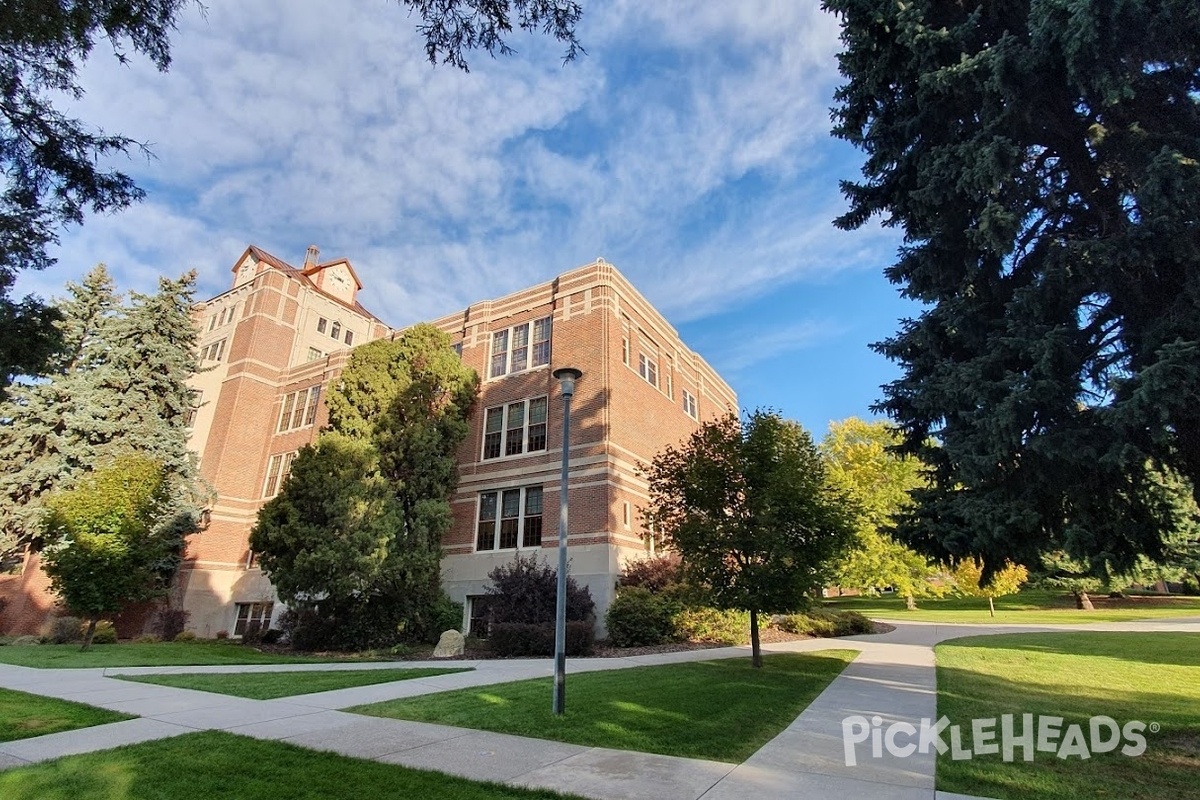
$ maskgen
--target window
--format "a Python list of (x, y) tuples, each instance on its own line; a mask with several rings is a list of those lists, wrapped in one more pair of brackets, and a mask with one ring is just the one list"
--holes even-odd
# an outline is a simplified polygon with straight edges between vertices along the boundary
[(467, 633), (478, 638), (487, 638), (490, 614), (491, 597), (484, 595), (474, 595), (467, 598), (470, 606), (470, 615)]
[(195, 390), (190, 390), (190, 403), (189, 407), (185, 413), (185, 427), (189, 429), (193, 428), (197, 417), (199, 408), (202, 403), (202, 392)]
[(321, 359), (324, 355), (321, 350), (314, 347), (309, 347), (308, 350), (307, 361), (309, 362)]
[(213, 343), (202, 349), (201, 361), (221, 361), (223, 354), (226, 340), (222, 339)]
[(264, 487), (263, 498), (273, 497), (278, 493), (290, 472), (291, 465), (297, 453), (293, 452), (277, 454), (270, 457)]
[(452, 345), (452, 350), (453, 349), (457, 356), (462, 357), (463, 349), (463, 342), (460, 341)]
[(215, 314), (210, 318), (210, 322), (208, 327), (208, 331), (211, 331), (215, 329), (217, 322), (217, 317)]
[(686, 389), (682, 391), (683, 405), (684, 411), (695, 420), (697, 417), (697, 406), (695, 397)]
[(631, 508), (630, 503), (626, 501), (623, 504), (623, 525), (626, 530), (631, 529)]
[(542, 513), (543, 489), (539, 486), (486, 492), (480, 495), (476, 550), (481, 551), (515, 549), (519, 547), (540, 547), (542, 538)]
[(669, 398), (673, 400), (674, 396), (673, 385), (673, 376), (671, 372), (666, 373), (666, 392)]
[(348, 346), (353, 344), (354, 335), (352, 331), (346, 330), (344, 336), (344, 343)]
[(622, 361), (624, 365), (630, 366), (630, 326), (628, 321), (622, 321)]
[(245, 564), (245, 569), (249, 570), (258, 568), (257, 561), (257, 556), (254, 550), (251, 549), (247, 551), (247, 556)]
[(639, 353), (639, 375), (649, 383), (656, 387), (658, 386), (657, 367), (656, 361), (651, 357), (644, 353)]
[(318, 333), (325, 333), (327, 328), (328, 320), (322, 317), (318, 319), (317, 328)]
[(545, 450), (548, 400), (546, 396), (485, 409), (483, 452), (482, 458), (486, 460), (500, 457)]
[(273, 609), (273, 602), (263, 603), (236, 603), (237, 617), (233, 633), (234, 636), (243, 636), (247, 631), (266, 630), (270, 626)]
[(341, 326), (340, 322), (334, 321), (330, 329), (330, 336), (335, 340), (339, 338), (341, 334)]
[(320, 384), (288, 394), (283, 397), (281, 411), (277, 426), (277, 434), (304, 426), (312, 425), (315, 421), (320, 393)]
[(489, 364), (489, 377), (494, 378), (548, 364), (550, 359), (551, 317), (545, 317), (535, 321), (492, 332), (491, 358)]

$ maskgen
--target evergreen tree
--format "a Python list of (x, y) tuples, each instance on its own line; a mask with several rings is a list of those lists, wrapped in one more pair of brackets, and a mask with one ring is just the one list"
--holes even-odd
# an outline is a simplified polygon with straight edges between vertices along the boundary
[(81, 285), (68, 285), (70, 297), (57, 306), (62, 318), (58, 325), (64, 345), (37, 380), (15, 386), (0, 412), (0, 549), (10, 558), (28, 543), (38, 541), (45, 532), (43, 499), (51, 490), (67, 491), (98, 465), (126, 453), (143, 453), (165, 468), (173, 504), (172, 512), (162, 514), (163, 524), (193, 529), (208, 492), (197, 476), (194, 459), (187, 449), (185, 414), (191, 397), (185, 381), (196, 368), (196, 332), (189, 315), (195, 274), (160, 282), (159, 292), (153, 296), (134, 295), (132, 306), (125, 309), (103, 264), (88, 273)]
[(390, 645), (398, 639), (416, 640), (437, 634), (442, 537), (452, 523), (449, 500), (457, 482), (457, 448), (468, 432), (467, 420), (478, 390), (478, 376), (456, 356), (446, 335), (429, 324), (411, 327), (395, 340), (379, 340), (358, 347), (327, 397), (330, 425), (314, 446), (301, 449), (279, 494), (262, 508), (250, 541), (262, 567), (285, 602), (298, 613), (306, 641), (347, 648)]
[(899, 424), (906, 448), (931, 466), (933, 481), (901, 528), (907, 540), (939, 555), (982, 554), (989, 565), (1012, 559), (1034, 564), (1041, 551), (1063, 549), (1074, 557), (1127, 569), (1139, 556), (1164, 557), (1164, 537), (1181, 522), (1154, 478), (1166, 466), (1200, 482), (1200, 203), (1200, 6), (1191, 1), (940, 3), (933, 0), (824, 0), (842, 18), (844, 50), (838, 61), (847, 82), (837, 91), (834, 134), (865, 150), (864, 182), (843, 184), (851, 208), (836, 224), (850, 230), (877, 215), (905, 232), (905, 243), (887, 276), (926, 309), (876, 348), (905, 369), (878, 406)]
[(796, 424), (766, 411), (756, 411), (744, 422), (734, 414), (704, 424), (679, 447), (665, 447), (646, 470), (650, 498), (647, 518), (664, 536), (665, 543), (680, 553), (684, 578), (705, 589), (716, 607), (750, 611), (753, 666), (762, 667), (759, 627), (759, 614), (800, 610), (832, 575), (830, 565), (851, 539), (857, 510), (845, 495), (829, 483), (822, 460), (808, 433)]

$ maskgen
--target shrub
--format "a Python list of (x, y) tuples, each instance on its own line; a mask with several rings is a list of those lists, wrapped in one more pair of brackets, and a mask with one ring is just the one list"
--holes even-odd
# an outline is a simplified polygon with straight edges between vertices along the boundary
[(229, 632), (226, 630), (220, 630), (216, 632), (215, 637), (218, 640), (223, 641), (229, 639)]
[(782, 630), (792, 633), (824, 638), (873, 633), (873, 626), (869, 619), (854, 611), (837, 611), (815, 610), (807, 613), (787, 615), (778, 618), (776, 625)]
[[(557, 591), (557, 570), (532, 555), (527, 557), (519, 554), (512, 561), (494, 568), (488, 575), (494, 584), (487, 588), (490, 618), (493, 623), (525, 623), (529, 624), (552, 623), (555, 619)], [(594, 602), (587, 587), (579, 587), (572, 577), (568, 575), (566, 617), (568, 621), (594, 620)]]
[(185, 630), (176, 635), (173, 641), (183, 643), (196, 641), (197, 637), (194, 632)]
[[(491, 625), (489, 636), (489, 647), (498, 657), (525, 657), (553, 655), (555, 642), (555, 623), (524, 623), (504, 622)], [(565, 649), (568, 656), (586, 656), (592, 653), (594, 642), (594, 626), (592, 620), (567, 621)]]
[(282, 639), (282, 631), (276, 628), (270, 628), (262, 632), (261, 641), (263, 645), (275, 645)]
[(68, 644), (81, 642), (83, 638), (83, 623), (80, 618), (73, 616), (63, 616), (53, 620), (50, 626), (49, 631), (45, 637), (47, 643), (56, 644)]
[(266, 630), (261, 623), (256, 621), (247, 623), (244, 630), (241, 638), (242, 644), (252, 646), (261, 644)]
[(100, 644), (115, 644), (118, 640), (116, 629), (112, 622), (107, 620), (100, 620), (96, 626), (92, 642), (93, 645)]
[(134, 640), (139, 644), (156, 644), (161, 642), (160, 637), (154, 634), (145, 634)]
[(608, 609), (606, 620), (610, 644), (617, 647), (631, 647), (663, 644), (677, 638), (674, 617), (680, 610), (679, 605), (671, 599), (641, 586), (632, 586), (622, 589)]
[(705, 607), (684, 609), (675, 615), (674, 620), (677, 636), (686, 640), (718, 643), (728, 645), (740, 645), (749, 642), (749, 613), (744, 611), (722, 610)]
[(41, 645), (41, 637), (34, 635), (26, 635), (15, 638), (11, 643), (12, 646)]
[(432, 610), (431, 640), (434, 644), (446, 630), (460, 630), (463, 625), (464, 604), (453, 601), (443, 592)]
[(654, 593), (660, 592), (673, 584), (681, 583), (680, 562), (679, 557), (671, 555), (645, 558), (626, 562), (619, 581), (622, 587), (642, 588)]
[(162, 641), (168, 642), (173, 641), (185, 630), (190, 613), (186, 610), (173, 608), (163, 608), (157, 613), (154, 626)]

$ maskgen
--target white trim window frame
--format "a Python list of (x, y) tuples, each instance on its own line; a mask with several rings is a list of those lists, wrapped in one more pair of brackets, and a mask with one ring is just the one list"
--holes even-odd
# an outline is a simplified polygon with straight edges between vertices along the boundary
[(258, 624), (258, 629), (264, 631), (270, 628), (274, 607), (274, 602), (263, 602), (259, 603), (235, 603), (236, 617), (232, 636), (238, 637), (243, 636), (250, 624)]
[(481, 460), (486, 461), (538, 452), (545, 452), (547, 446), (548, 396), (542, 396), (484, 409), (484, 427)]
[(686, 414), (693, 419), (698, 419), (696, 397), (686, 389), (682, 389), (682, 402), (683, 408)]
[(477, 503), (475, 552), (488, 552), (541, 547), (543, 524), (543, 486), (529, 486), (483, 492), (479, 494)]
[(223, 338), (208, 345), (202, 349), (201, 358), (202, 361), (210, 361), (221, 362), (224, 352), (226, 338)]
[(548, 316), (492, 332), (492, 336), (488, 369), (488, 378), (493, 379), (530, 370), (547, 365), (550, 361), (552, 329), (552, 318)]
[(269, 458), (262, 496), (266, 498), (272, 498), (278, 494), (290, 473), (292, 463), (298, 451), (290, 451), (290, 452), (274, 454)]
[(658, 376), (657, 361), (653, 356), (643, 352), (639, 352), (639, 360), (638, 373), (646, 382), (658, 389)]
[(321, 384), (317, 384), (310, 387), (293, 392), (282, 397), (280, 415), (278, 419), (276, 433), (281, 433), (309, 426), (315, 423), (319, 402)]

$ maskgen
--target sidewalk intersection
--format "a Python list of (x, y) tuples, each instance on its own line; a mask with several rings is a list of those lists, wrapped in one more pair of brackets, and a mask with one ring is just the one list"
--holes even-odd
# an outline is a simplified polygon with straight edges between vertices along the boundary
[[(740, 765), (583, 746), (438, 725), (349, 714), (338, 709), (386, 700), (551, 675), (549, 659), (449, 662), (474, 671), (262, 701), (114, 679), (118, 675), (200, 672), (252, 672), (445, 666), (448, 662), (219, 666), (48, 670), (0, 665), (1, 687), (85, 703), (134, 715), (137, 719), (0, 744), (0, 768), (205, 730), (219, 730), (476, 779), (557, 790), (605, 800), (732, 800), (838, 796), (906, 800), (951, 800), (957, 796), (934, 791), (934, 754), (861, 759), (855, 767), (846, 767), (840, 720), (852, 714), (918, 724), (922, 718), (937, 718), (933, 645), (946, 639), (995, 633), (1081, 630), (1081, 626), (960, 626), (896, 622), (896, 630), (884, 635), (798, 641), (765, 647), (770, 652), (807, 652), (828, 649), (858, 649), (860, 654), (791, 725)], [(569, 659), (568, 673), (746, 656), (748, 647), (677, 652), (619, 659)], [(1150, 622), (1092, 624), (1082, 630), (1200, 631), (1200, 622), (1164, 620)]]

